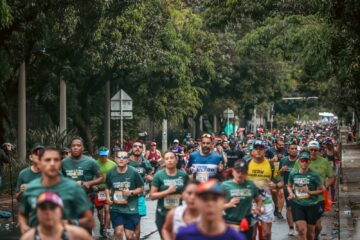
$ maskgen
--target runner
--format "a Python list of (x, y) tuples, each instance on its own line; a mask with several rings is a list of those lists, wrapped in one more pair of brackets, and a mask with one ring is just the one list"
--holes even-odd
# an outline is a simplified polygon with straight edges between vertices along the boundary
[[(320, 146), (319, 142), (315, 141), (311, 141), (308, 145), (308, 150), (310, 153), (310, 160), (311, 160), (309, 168), (320, 175), (321, 185), (324, 185), (326, 189), (331, 185), (334, 183), (335, 179), (333, 175), (332, 169), (328, 163), (328, 160), (323, 158), (319, 155)], [(318, 206), (319, 204), (318, 218), (316, 222), (315, 233), (315, 239), (318, 239), (319, 236), (322, 228), (321, 221), (322, 216), (324, 211), (325, 202), (324, 201), (324, 195), (322, 194), (318, 196)], [(295, 170), (299, 170), (300, 168), (300, 164), (298, 160), (295, 164), (294, 168)]]
[[(325, 147), (324, 154), (324, 158), (327, 158), (333, 170), (333, 173), (335, 177), (337, 176), (338, 172), (338, 170), (337, 165), (339, 161), (339, 154), (337, 150), (334, 146), (334, 145), (333, 141), (329, 138), (327, 139), (326, 139), (324, 143)], [(333, 203), (335, 200), (335, 188), (334, 184), (332, 184), (329, 189), (331, 194), (331, 199)]]
[(182, 195), (182, 199), (184, 202), (184, 204), (173, 209), (169, 211), (166, 217), (165, 223), (162, 229), (163, 240), (173, 240), (181, 227), (184, 227), (196, 222), (198, 222), (200, 218), (198, 210), (195, 205), (196, 189), (197, 185), (197, 181), (190, 181), (186, 186)]
[(64, 159), (71, 156), (71, 151), (68, 147), (64, 147), (61, 152), (62, 156), (61, 158)]
[(35, 227), (38, 223), (36, 212), (35, 203), (38, 196), (43, 192), (48, 191), (52, 191), (58, 194), (61, 198), (64, 204), (64, 208), (63, 219), (65, 219), (71, 224), (81, 226), (89, 231), (94, 227), (94, 220), (90, 208), (90, 204), (83, 189), (73, 181), (65, 177), (58, 175), (61, 168), (61, 156), (59, 150), (50, 147), (43, 150), (39, 157), (39, 167), (42, 172), (41, 178), (37, 178), (27, 185), (27, 187), (22, 196), (18, 221), (19, 221), (21, 233), (24, 233), (30, 229), (30, 227)]
[[(98, 213), (98, 217), (100, 224), (100, 235), (104, 237), (109, 237), (110, 223), (110, 215), (109, 206), (106, 202), (106, 194), (105, 192), (106, 186), (105, 182), (96, 186), (94, 184), (93, 188), (95, 193), (94, 200), (94, 204), (96, 208)], [(101, 174), (103, 175), (106, 181), (106, 174), (110, 171), (117, 166), (116, 163), (109, 159), (108, 158), (109, 154), (109, 150), (105, 147), (101, 147), (98, 152), (100, 158), (95, 162), (99, 165)]]
[(180, 169), (184, 167), (183, 157), (185, 156), (184, 152), (182, 148), (179, 144), (179, 140), (177, 139), (176, 138), (173, 142), (173, 146), (171, 147), (170, 147), (169, 151), (174, 152), (176, 155), (178, 159), (177, 168)]
[(39, 158), (39, 156), (44, 149), (44, 147), (40, 145), (35, 145), (37, 146), (34, 146), (29, 155), (29, 159), (31, 162), (31, 166), (24, 169), (20, 171), (17, 181), (16, 188), (16, 198), (20, 203), (22, 195), (22, 194), (25, 190), (28, 183), (29, 183), (33, 180), (41, 176), (41, 174), (40, 170), (38, 166)]
[(322, 194), (325, 189), (321, 182), (319, 174), (309, 169), (310, 161), (310, 156), (308, 151), (300, 152), (299, 160), (300, 168), (299, 170), (295, 170), (290, 173), (288, 185), (289, 199), (292, 199), (292, 206), (291, 208), (293, 217), (296, 224), (298, 235), (298, 240), (314, 239), (315, 235), (315, 226), (318, 216), (318, 211), (319, 207), (317, 201), (318, 195)]
[(109, 171), (106, 176), (106, 193), (107, 201), (110, 206), (110, 215), (115, 237), (116, 240), (123, 239), (123, 234), (125, 233), (127, 239), (136, 239), (135, 230), (140, 221), (140, 216), (138, 210), (138, 195), (143, 193), (144, 182), (136, 169), (128, 165), (129, 161), (129, 157), (127, 152), (121, 150), (116, 153), (115, 160), (117, 167)]
[(63, 175), (70, 178), (75, 181), (85, 190), (87, 194), (89, 199), (93, 202), (93, 196), (94, 198), (92, 186), (101, 184), (105, 178), (101, 174), (99, 166), (94, 159), (90, 157), (83, 154), (84, 148), (83, 141), (80, 137), (76, 137), (71, 140), (71, 156), (62, 160), (62, 169)]
[[(131, 154), (129, 160), (129, 165), (135, 168), (143, 179), (144, 183), (148, 182), (150, 184), (153, 178), (153, 172), (152, 167), (149, 161), (144, 157), (142, 153), (143, 151), (143, 145), (141, 142), (137, 141), (133, 143), (132, 148)], [(146, 215), (146, 207), (145, 192), (140, 195), (138, 199), (139, 203), (139, 213), (140, 217), (142, 217)], [(136, 238), (139, 239), (140, 237), (140, 230), (141, 232), (140, 225), (140, 221), (135, 231), (136, 235)]]
[(287, 189), (289, 175), (293, 168), (298, 157), (297, 145), (294, 141), (288, 146), (288, 151), (289, 155), (286, 156), (281, 159), (279, 169), (280, 173), (282, 176), (284, 183), (284, 193), (286, 204), (286, 217), (289, 228), (289, 232), (288, 235), (291, 236), (295, 236), (294, 228), (294, 224), (291, 209), (291, 201), (289, 198), (289, 193)]
[[(271, 150), (267, 151), (266, 157), (272, 161), (273, 161), (276, 166), (279, 167), (279, 164), (282, 158), (287, 155), (287, 152), (285, 148), (284, 149), (285, 144), (284, 139), (280, 138), (276, 138), (275, 142), (275, 146), (269, 149)], [(284, 193), (283, 189), (273, 189), (271, 190), (272, 196), (272, 198), (275, 204), (274, 214), (277, 218), (281, 220), (285, 218), (282, 215), (282, 211), (284, 204), (285, 200), (284, 197)]]
[(152, 167), (152, 171), (155, 173), (160, 164), (159, 162), (162, 160), (160, 151), (156, 149), (157, 144), (155, 143), (157, 142), (152, 142), (150, 145), (150, 149), (146, 151), (145, 158), (150, 161), (150, 163)]
[(165, 169), (159, 170), (155, 175), (152, 184), (150, 195), (151, 200), (158, 200), (157, 204), (156, 215), (156, 225), (158, 230), (161, 236), (161, 231), (165, 221), (166, 214), (173, 208), (178, 207), (181, 203), (181, 195), (188, 180), (188, 176), (185, 171), (177, 168), (177, 164), (178, 160), (175, 153), (169, 151), (164, 154)]
[(217, 177), (217, 174), (223, 170), (223, 165), (222, 161), (223, 161), (221, 156), (212, 150), (213, 146), (212, 139), (210, 134), (203, 134), (201, 138), (201, 146), (200, 151), (196, 151), (191, 154), (189, 162), (187, 167), (187, 171), (195, 175), (195, 179), (200, 182), (206, 182), (209, 178), (213, 178)]
[(39, 221), (38, 225), (25, 233), (21, 238), (21, 240), (29, 240), (52, 239), (75, 240), (92, 240), (91, 236), (83, 229), (79, 227), (66, 224), (63, 223), (62, 218), (64, 207), (63, 201), (61, 199), (56, 193), (50, 191), (48, 192), (44, 192), (37, 197), (36, 206), (36, 214)]
[[(272, 222), (274, 219), (274, 204), (271, 195), (271, 189), (278, 189), (283, 187), (283, 182), (280, 178), (277, 166), (265, 158), (265, 147), (263, 141), (257, 139), (254, 144), (254, 148), (252, 151), (252, 158), (248, 164), (248, 180), (252, 180), (259, 189), (263, 199), (264, 207), (264, 211), (259, 217), (261, 222), (262, 232), (259, 232), (265, 240), (271, 239), (271, 232)], [(256, 231), (254, 231), (253, 239), (255, 239)]]
[(10, 153), (12, 152), (13, 148), (12, 144), (8, 143), (3, 143), (0, 149), (0, 188), (2, 185), (2, 174), (3, 164), (6, 163), (10, 163), (12, 159)]
[(225, 197), (224, 192), (219, 183), (214, 179), (212, 179), (207, 182), (200, 184), (197, 188), (197, 196), (195, 202), (201, 216), (199, 222), (180, 229), (175, 239), (180, 240), (245, 240), (245, 238), (242, 234), (227, 226), (223, 218), (223, 211), (225, 204)]
[(253, 232), (253, 228), (251, 225), (252, 209), (252, 205), (253, 199), (256, 203), (256, 207), (253, 211), (254, 214), (261, 215), (262, 199), (257, 188), (252, 181), (246, 179), (247, 171), (248, 171), (246, 162), (242, 160), (239, 160), (235, 162), (232, 172), (234, 178), (230, 180), (226, 181), (221, 184), (224, 190), (227, 203), (225, 205), (225, 220), (228, 225), (232, 227), (236, 230), (242, 232), (246, 237), (246, 239), (250, 240), (252, 236)]

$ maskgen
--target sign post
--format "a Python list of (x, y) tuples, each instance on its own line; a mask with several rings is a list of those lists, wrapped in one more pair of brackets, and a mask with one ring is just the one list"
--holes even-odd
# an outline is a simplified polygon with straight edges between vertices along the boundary
[(126, 92), (121, 89), (121, 90), (116, 93), (111, 99), (111, 119), (115, 120), (120, 119), (120, 140), (121, 148), (123, 148), (123, 120), (126, 119), (133, 119), (133, 115), (132, 111), (133, 107), (133, 103), (132, 99)]

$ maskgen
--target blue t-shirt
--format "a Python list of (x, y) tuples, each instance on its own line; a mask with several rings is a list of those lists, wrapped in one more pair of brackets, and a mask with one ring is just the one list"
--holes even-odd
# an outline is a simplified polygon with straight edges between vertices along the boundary
[(218, 166), (223, 160), (222, 156), (220, 155), (216, 152), (212, 152), (208, 155), (201, 155), (200, 151), (196, 151), (191, 154), (190, 155), (188, 166), (190, 168), (192, 168), (192, 172), (197, 175), (196, 176), (196, 180), (201, 181), (199, 182), (204, 182), (208, 180), (208, 178), (212, 178), (216, 176), (218, 168)]
[(226, 231), (223, 233), (219, 235), (215, 236), (207, 236), (202, 233), (198, 228), (196, 224), (192, 224), (190, 225), (185, 227), (181, 227), (178, 232), (176, 236), (175, 240), (244, 240), (246, 239), (241, 233), (237, 232), (233, 229), (231, 227), (227, 227)]

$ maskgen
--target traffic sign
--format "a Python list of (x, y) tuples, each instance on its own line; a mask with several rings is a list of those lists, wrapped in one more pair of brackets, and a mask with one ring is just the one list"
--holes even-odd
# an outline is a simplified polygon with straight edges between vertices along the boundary
[[(122, 112), (123, 119), (127, 119), (128, 120), (133, 119), (133, 112), (125, 111)], [(121, 118), (121, 112), (111, 112), (111, 119), (116, 120), (122, 119)]]
[(131, 97), (123, 90), (122, 89), (116, 93), (111, 99), (111, 111), (132, 111), (133, 109), (133, 101)]
[(234, 118), (234, 111), (232, 109), (228, 108), (223, 112), (224, 116), (224, 117), (229, 118)]

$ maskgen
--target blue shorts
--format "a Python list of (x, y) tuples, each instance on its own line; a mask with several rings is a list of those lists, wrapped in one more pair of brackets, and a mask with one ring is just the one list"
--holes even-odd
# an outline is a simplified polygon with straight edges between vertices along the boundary
[(118, 226), (123, 225), (125, 229), (127, 229), (133, 231), (135, 230), (140, 221), (140, 215), (138, 214), (126, 214), (113, 211), (110, 211), (110, 215), (111, 221), (113, 228), (115, 228)]

